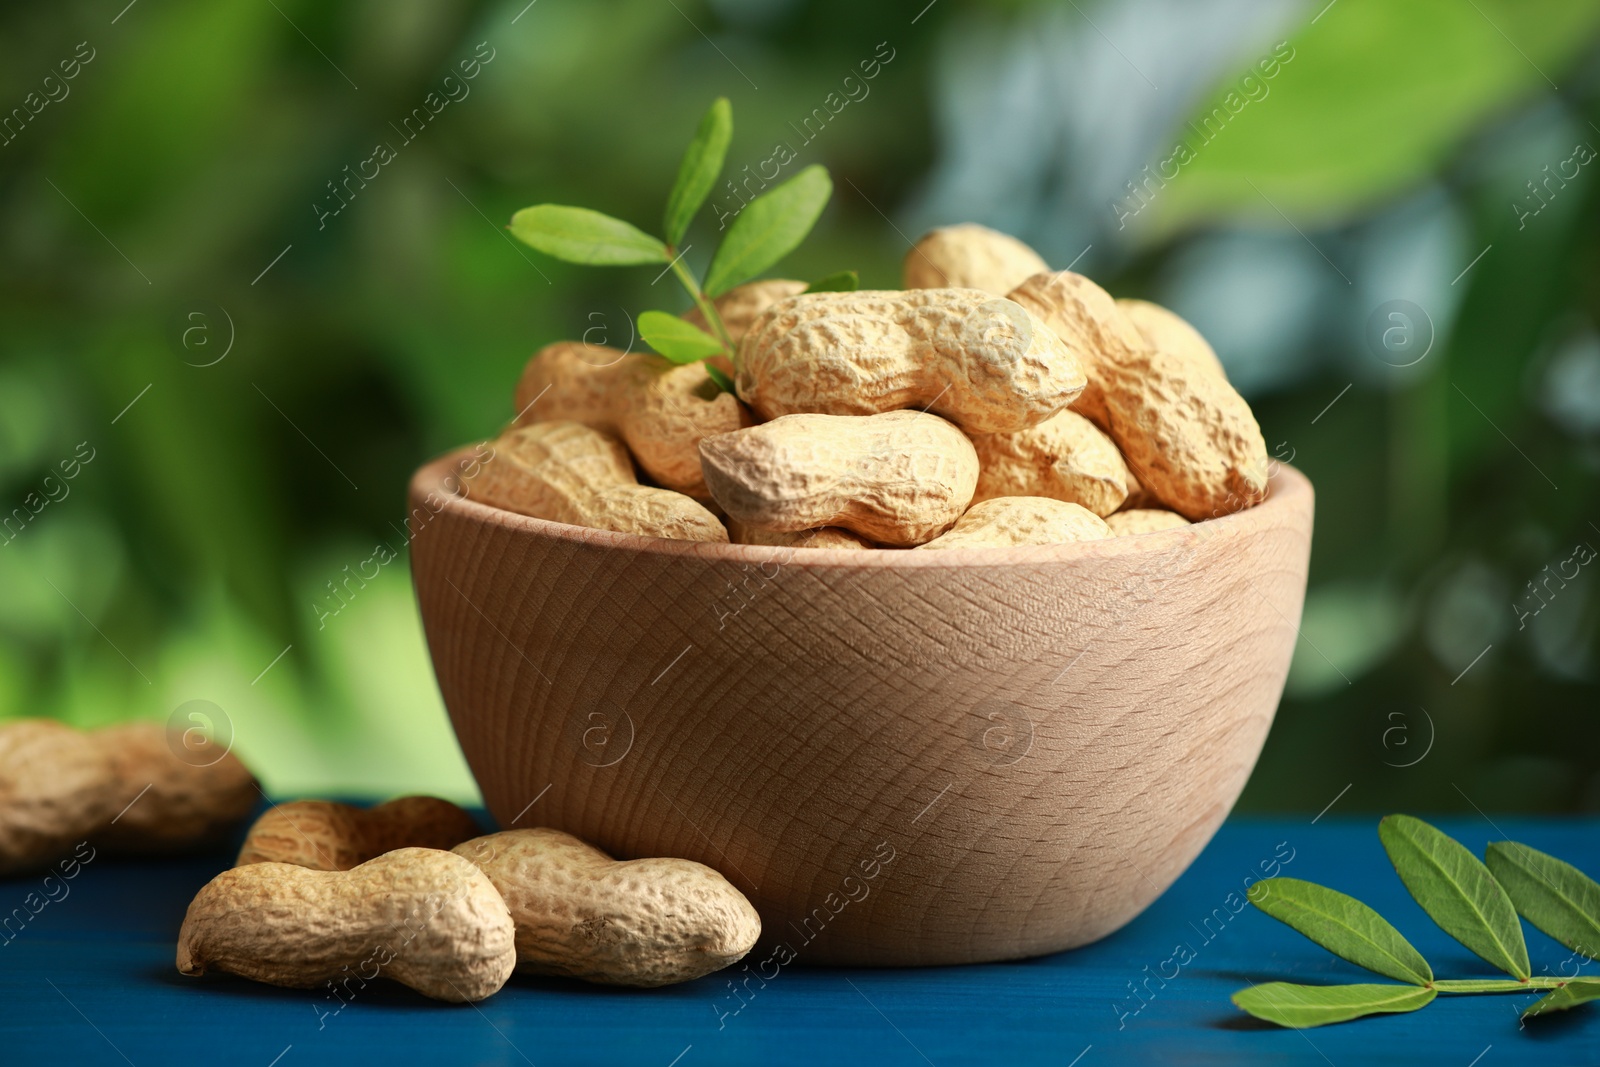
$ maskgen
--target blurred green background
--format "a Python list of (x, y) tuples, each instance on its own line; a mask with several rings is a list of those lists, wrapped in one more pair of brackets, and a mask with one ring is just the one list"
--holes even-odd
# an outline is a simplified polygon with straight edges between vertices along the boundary
[[(1600, 546), (1600, 260), (1599, 5), (1581, 0), (1264, 0), (861, 4), (844, 0), (390, 0), (321, 5), (303, 0), (99, 0), (4, 8), (0, 23), (0, 235), (0, 515), (0, 717), (51, 715), (82, 725), (171, 714), (188, 700), (211, 701), (271, 793), (475, 793), (438, 700), (413, 604), (400, 531), (406, 477), (422, 459), (493, 432), (509, 416), (515, 376), (534, 348), (563, 336), (627, 342), (630, 311), (685, 303), (650, 271), (570, 269), (509, 241), (502, 228), (515, 209), (541, 200), (585, 204), (653, 228), (681, 149), (713, 95), (732, 98), (736, 128), (729, 169), (765, 160), (780, 141), (833, 172), (838, 190), (815, 234), (780, 270), (801, 279), (856, 266), (866, 286), (895, 287), (908, 240), (933, 225), (974, 219), (1014, 233), (1113, 290), (1167, 302), (1206, 331), (1260, 418), (1271, 452), (1308, 473), (1320, 493), (1310, 592), (1287, 696), (1243, 806), (1254, 809), (1425, 810), (1600, 810), (1596, 576), (1581, 545)], [(334, 216), (331, 189), (381, 141), (399, 150)], [(408, 142), (396, 129), (433, 92), (455, 96)], [(342, 584), (382, 545), (403, 551), (366, 584)], [(689, 238), (709, 251), (716, 231), (708, 213)], [(470, 58), (483, 60), (471, 81), (443, 82)]]

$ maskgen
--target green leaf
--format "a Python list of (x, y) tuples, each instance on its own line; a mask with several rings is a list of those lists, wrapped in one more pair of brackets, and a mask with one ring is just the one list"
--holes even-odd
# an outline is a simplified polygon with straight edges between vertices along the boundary
[(1283, 922), (1341, 958), (1382, 975), (1422, 986), (1434, 977), (1426, 960), (1394, 927), (1361, 901), (1323, 886), (1292, 878), (1271, 878), (1252, 885), (1246, 896), (1262, 911)]
[(1399, 876), (1412, 896), (1443, 930), (1488, 962), (1518, 978), (1530, 978), (1531, 970), (1520, 923), (1509, 897), (1484, 864), (1459, 843), (1423, 821), (1407, 815), (1389, 815), (1379, 823), (1379, 836)]
[[(1600, 23), (1600, 5), (1578, 2), (1530, 3), (1525, 0), (1413, 0), (1407, 3), (1339, 3), (1293, 33), (1279, 56), (1269, 47), (1232, 75), (1173, 131), (1170, 146), (1149, 160), (1152, 178), (1134, 177), (1154, 198), (1146, 212), (1138, 199), (1122, 199), (1123, 211), (1139, 209), (1130, 226), (1156, 222), (1144, 235), (1153, 239), (1179, 228), (1216, 225), (1219, 216), (1261, 219), (1280, 227), (1279, 209), (1303, 228), (1348, 217), (1427, 179), (1484, 123), (1508, 112), (1518, 99), (1552, 91), (1544, 75), (1565, 85), (1563, 74), (1586, 52)], [(1179, 142), (1193, 150), (1191, 161), (1167, 163)]]
[(1567, 947), (1594, 959), (1600, 959), (1600, 885), (1575, 867), (1547, 854), (1513, 841), (1489, 843), (1486, 852), (1487, 867), (1506, 891), (1518, 912), (1537, 928)]
[(811, 283), (803, 292), (807, 293), (830, 292), (851, 292), (859, 289), (859, 273), (854, 270), (845, 270), (828, 275)]
[(708, 376), (726, 393), (737, 396), (736, 388), (732, 380), (717, 367), (708, 363), (706, 369)]
[(1414, 1011), (1430, 1003), (1437, 995), (1432, 988), (1407, 985), (1363, 984), (1316, 986), (1272, 982), (1254, 986), (1235, 993), (1232, 998), (1235, 1005), (1253, 1016), (1291, 1028), (1308, 1028), (1345, 1021), (1370, 1014)]
[(727, 99), (719, 97), (711, 105), (703, 117), (681, 161), (679, 171), (665, 208), (663, 226), (667, 243), (675, 246), (682, 238), (693, 218), (707, 197), (722, 169), (732, 133), (731, 105)]
[(1533, 1016), (1569, 1009), (1590, 1001), (1600, 999), (1600, 978), (1576, 978), (1543, 997), (1524, 1011), (1522, 1017), (1526, 1019)]
[(810, 231), (831, 196), (832, 183), (826, 168), (812, 164), (790, 179), (747, 204), (733, 222), (713, 258), (707, 273), (704, 290), (708, 296), (715, 297), (768, 269), (799, 245)]
[(668, 262), (670, 258), (663, 243), (628, 223), (589, 209), (553, 204), (541, 204), (518, 211), (512, 218), (510, 229), (515, 237), (539, 251), (561, 260), (590, 266), (621, 266)]
[(659, 311), (645, 311), (637, 317), (637, 324), (640, 335), (655, 351), (675, 363), (682, 364), (692, 363), (723, 352), (723, 346), (718, 340), (680, 317)]

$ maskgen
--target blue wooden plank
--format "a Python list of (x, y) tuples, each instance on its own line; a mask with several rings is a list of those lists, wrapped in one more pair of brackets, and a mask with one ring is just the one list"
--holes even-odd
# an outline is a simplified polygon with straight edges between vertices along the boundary
[[(281, 1067), (390, 1060), (396, 1063), (705, 1065), (846, 1063), (897, 1064), (1240, 1064), (1576, 1064), (1600, 1064), (1600, 1010), (1581, 1010), (1521, 1028), (1517, 1014), (1531, 996), (1442, 999), (1421, 1012), (1302, 1032), (1263, 1027), (1233, 1010), (1227, 995), (1252, 981), (1362, 981), (1366, 976), (1251, 908), (1238, 908), (1239, 895), (1264, 864), (1353, 893), (1393, 920), (1445, 977), (1488, 975), (1488, 967), (1435, 928), (1405, 894), (1377, 842), (1373, 820), (1323, 820), (1313, 826), (1305, 820), (1234, 819), (1177, 885), (1128, 928), (1093, 946), (1056, 956), (1002, 965), (910, 970), (785, 969), (768, 983), (753, 978), (735, 995), (726, 973), (662, 991), (619, 991), (562, 981), (514, 979), (502, 993), (477, 1006), (440, 1006), (399, 987), (377, 983), (344, 1008), (317, 991), (280, 990), (229, 978), (187, 980), (173, 969), (173, 938), (192, 892), (227, 862), (227, 854), (159, 865), (97, 859), (0, 945), (0, 1064), (150, 1064), (224, 1062)], [(1475, 850), (1506, 834), (1600, 873), (1600, 821), (1500, 820), (1498, 832), (1479, 818), (1440, 823)], [(1534, 968), (1600, 970), (1530, 929)], [(43, 886), (37, 878), (0, 882), (0, 909), (39, 907)]]

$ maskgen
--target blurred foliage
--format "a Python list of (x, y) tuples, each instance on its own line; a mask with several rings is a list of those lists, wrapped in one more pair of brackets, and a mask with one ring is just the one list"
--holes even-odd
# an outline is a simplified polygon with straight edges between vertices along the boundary
[[(1197, 159), (1157, 207), (1165, 231), (1187, 224), (1214, 223), (1222, 216), (1266, 217), (1281, 207), (1304, 226), (1318, 221), (1343, 219), (1426, 178), (1449, 159), (1468, 135), (1531, 91), (1551, 87), (1544, 71), (1560, 76), (1591, 43), (1600, 21), (1600, 6), (1559, 0), (1408, 0), (1341, 0), (1342, 9), (1303, 27), (1287, 39), (1293, 55), (1280, 78), (1265, 79), (1259, 69), (1231, 77), (1194, 117), (1195, 126), (1178, 132), (1197, 147)], [(1263, 114), (1228, 128), (1258, 102)]]
[[(719, 93), (735, 104), (730, 170), (767, 159), (780, 140), (834, 173), (838, 189), (815, 234), (782, 268), (803, 279), (854, 266), (866, 287), (897, 285), (899, 260), (919, 226), (970, 219), (1001, 225), (1122, 293), (1168, 301), (1204, 328), (1256, 408), (1272, 449), (1310, 474), (1320, 495), (1311, 592), (1287, 695), (1245, 804), (1316, 811), (1352, 781), (1339, 809), (1600, 808), (1595, 567), (1564, 583), (1547, 577), (1580, 540), (1599, 546), (1600, 368), (1596, 166), (1542, 186), (1580, 142), (1600, 146), (1595, 5), (1572, 0), (1277, 5), (1260, 0), (1148, 0), (1090, 5), (946, 0), (918, 11), (833, 0), (587, 0), (137, 3), (126, 9), (70, 2), (0, 12), (0, 107), (24, 109), (0, 138), (0, 515), (24, 514), (0, 538), (0, 716), (50, 714), (83, 724), (164, 715), (197, 696), (220, 704), (272, 792), (474, 792), (435, 694), (402, 557), (341, 604), (332, 589), (381, 543), (400, 550), (405, 479), (422, 459), (492, 431), (511, 414), (512, 383), (530, 351), (557, 337), (628, 338), (627, 310), (680, 304), (644, 271), (571, 269), (512, 243), (502, 228), (515, 209), (540, 201), (582, 203), (648, 226), (701, 110)], [(1284, 38), (1296, 57), (1124, 227), (1114, 206), (1132, 181)], [(1404, 368), (1374, 349), (1369, 323), (1378, 306), (1411, 300), (1432, 322), (1427, 356)], [(816, 133), (801, 126), (883, 42), (892, 58)], [(412, 139), (401, 128), (433, 92), (448, 100)], [(710, 212), (685, 241), (699, 270), (715, 229)], [(374, 178), (349, 180), (382, 142), (396, 153)], [(68, 81), (60, 64), (93, 52)], [(490, 55), (468, 80), (460, 62)]]

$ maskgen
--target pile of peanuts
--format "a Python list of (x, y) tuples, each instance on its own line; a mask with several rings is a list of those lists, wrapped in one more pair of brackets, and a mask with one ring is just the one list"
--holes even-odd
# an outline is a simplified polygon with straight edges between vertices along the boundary
[(677, 539), (830, 549), (933, 549), (1051, 544), (1161, 531), (1251, 507), (1267, 494), (1268, 458), (1259, 425), (1202, 336), (1178, 315), (1151, 302), (1115, 299), (1082, 274), (1050, 270), (1038, 253), (1010, 236), (971, 224), (933, 230), (906, 255), (903, 291), (804, 292), (804, 283), (767, 279), (740, 286), (715, 301), (739, 357), (710, 362), (735, 381), (738, 397), (718, 389), (705, 364), (675, 365), (655, 356), (569, 341), (551, 344), (532, 357), (516, 390), (517, 424), (493, 442), (494, 456), (468, 481), (469, 496), (509, 511), (584, 527)]
[[(542, 827), (484, 834), (468, 812), (443, 799), (409, 795), (369, 809), (309, 799), (273, 806), (250, 829), (235, 863), (200, 889), (188, 908), (176, 943), (177, 970), (189, 976), (217, 970), (280, 986), (325, 989), (326, 1015), (338, 1012), (376, 978), (394, 979), (434, 999), (477, 1002), (499, 990), (514, 972), (567, 976), (602, 984), (648, 987), (688, 981), (732, 964), (748, 953), (761, 933), (759, 916), (746, 898), (714, 869), (685, 859), (659, 858), (620, 861), (566, 833)], [(216, 845), (247, 819), (261, 795), (252, 773), (230, 752), (190, 763), (179, 736), (157, 724), (137, 723), (84, 732), (53, 721), (27, 718), (0, 726), (0, 878), (49, 871), (19, 909), (0, 917), (0, 937), (11, 940), (103, 850), (128, 855), (170, 855)]]

